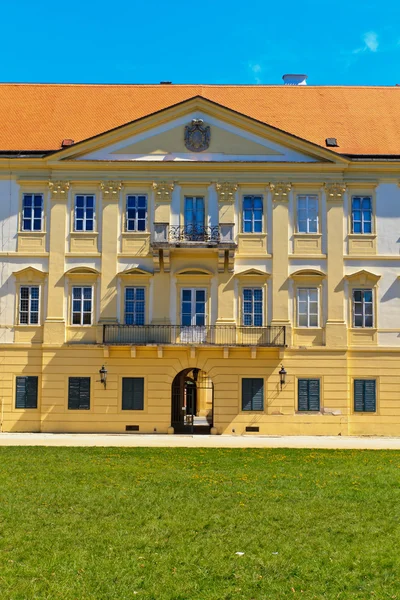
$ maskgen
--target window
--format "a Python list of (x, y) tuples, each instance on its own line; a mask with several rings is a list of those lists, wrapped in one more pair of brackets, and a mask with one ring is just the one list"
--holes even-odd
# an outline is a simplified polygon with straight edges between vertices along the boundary
[(21, 286), (20, 289), (19, 316), (19, 323), (25, 325), (39, 325), (39, 286)]
[(367, 289), (363, 290), (353, 290), (353, 327), (357, 327), (364, 328), (373, 327), (373, 293), (372, 289)]
[(139, 377), (137, 378), (122, 378), (122, 410), (144, 410), (144, 378)]
[(305, 289), (300, 287), (297, 291), (297, 301), (298, 313), (297, 315), (298, 327), (318, 327), (318, 289), (314, 288)]
[(264, 407), (264, 380), (261, 378), (242, 378), (242, 411), (262, 411)]
[(242, 322), (244, 326), (255, 326), (259, 327), (263, 326), (263, 292), (262, 288), (243, 288), (243, 318)]
[(92, 287), (72, 287), (72, 325), (92, 325), (92, 297), (93, 291)]
[(42, 231), (43, 204), (43, 196), (40, 194), (23, 194), (22, 215), (22, 231)]
[(318, 233), (318, 197), (314, 195), (299, 195), (297, 198), (297, 231), (300, 233)]
[(90, 232), (94, 231), (94, 219), (95, 199), (94, 195), (76, 195), (75, 200), (75, 231), (83, 231)]
[(16, 378), (16, 402), (15, 407), (18, 409), (37, 409), (38, 391), (38, 376), (21, 376)]
[(130, 325), (145, 325), (145, 289), (140, 287), (127, 287), (125, 290), (125, 324)]
[(320, 411), (320, 379), (298, 379), (298, 411)]
[(263, 229), (263, 200), (262, 196), (244, 196), (243, 201), (243, 233), (262, 233)]
[(90, 410), (90, 377), (69, 377), (68, 396), (68, 410)]
[(354, 411), (359, 412), (376, 412), (376, 380), (370, 380), (354, 379)]
[(128, 195), (126, 198), (126, 231), (146, 231), (147, 211), (147, 199), (146, 195)]
[(368, 234), (372, 233), (372, 201), (371, 197), (364, 197), (358, 196), (352, 198), (352, 233), (359, 234)]

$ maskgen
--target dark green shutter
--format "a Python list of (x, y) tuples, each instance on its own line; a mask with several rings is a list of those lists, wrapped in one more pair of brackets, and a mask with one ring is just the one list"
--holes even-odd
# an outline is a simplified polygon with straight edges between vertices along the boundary
[(370, 380), (354, 379), (354, 410), (357, 412), (376, 412), (376, 380)]
[(307, 411), (308, 409), (308, 380), (304, 379), (299, 379), (298, 382), (298, 410), (301, 411)]
[(122, 387), (122, 410), (144, 410), (144, 378), (123, 378)]
[(86, 410), (90, 410), (90, 378), (86, 377), (69, 377), (68, 404), (68, 409), (73, 410), (80, 410), (78, 409)]
[(320, 379), (298, 379), (298, 411), (320, 411)]
[(38, 385), (38, 377), (34, 376), (28, 377), (16, 377), (16, 408), (29, 409), (37, 409)]
[(264, 382), (262, 378), (257, 378), (253, 379), (249, 378), (242, 378), (242, 410), (245, 411), (263, 411), (264, 389)]

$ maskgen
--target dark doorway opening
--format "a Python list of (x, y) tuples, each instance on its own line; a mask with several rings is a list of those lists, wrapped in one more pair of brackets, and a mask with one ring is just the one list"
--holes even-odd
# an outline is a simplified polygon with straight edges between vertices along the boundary
[(209, 434), (213, 423), (214, 391), (213, 383), (206, 373), (196, 368), (190, 368), (182, 371), (175, 377), (172, 386), (171, 417), (171, 424), (174, 429), (175, 433), (204, 434)]

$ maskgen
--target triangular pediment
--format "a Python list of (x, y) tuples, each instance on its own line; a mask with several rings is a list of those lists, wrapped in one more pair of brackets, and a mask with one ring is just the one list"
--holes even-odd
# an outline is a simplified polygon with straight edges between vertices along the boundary
[[(49, 162), (62, 160), (122, 162), (298, 162), (302, 163), (325, 162), (340, 162), (344, 160), (336, 154), (287, 133), (204, 99), (196, 97), (190, 100), (166, 109), (162, 111), (74, 145), (53, 155)], [(205, 134), (200, 147), (192, 143), (194, 132)]]

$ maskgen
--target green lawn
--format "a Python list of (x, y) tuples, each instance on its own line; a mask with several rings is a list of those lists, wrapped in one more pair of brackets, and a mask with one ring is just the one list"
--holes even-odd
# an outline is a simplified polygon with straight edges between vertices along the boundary
[(228, 449), (151, 449), (49, 448), (0, 448), (0, 600), (81, 600), (142, 599), (169, 600), (286, 599), (400, 599), (400, 453), (389, 451), (339, 451)]

